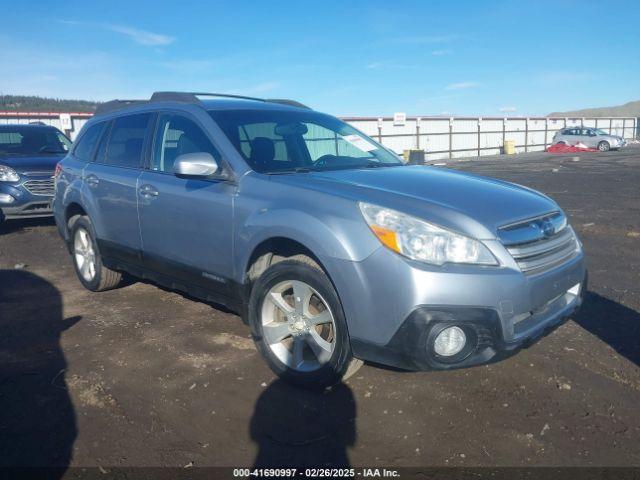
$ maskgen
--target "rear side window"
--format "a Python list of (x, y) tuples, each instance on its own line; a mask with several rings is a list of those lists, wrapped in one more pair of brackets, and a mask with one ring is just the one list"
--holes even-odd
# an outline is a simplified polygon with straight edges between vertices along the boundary
[(152, 160), (151, 169), (157, 171), (172, 172), (175, 159), (180, 155), (198, 152), (205, 152), (211, 154), (214, 158), (218, 158), (217, 152), (203, 130), (195, 123), (191, 120), (181, 115), (171, 114), (165, 114), (160, 117), (156, 133), (155, 140), (154, 156)]
[(115, 166), (134, 168), (139, 168), (141, 164), (141, 158), (144, 146), (144, 142), (147, 129), (152, 114), (147, 113), (122, 117), (115, 119), (113, 123), (106, 148), (106, 155), (101, 155), (99, 162)]
[(106, 123), (102, 122), (93, 125), (87, 129), (87, 130), (78, 141), (74, 149), (74, 155), (80, 160), (87, 162), (91, 161), (93, 152)]

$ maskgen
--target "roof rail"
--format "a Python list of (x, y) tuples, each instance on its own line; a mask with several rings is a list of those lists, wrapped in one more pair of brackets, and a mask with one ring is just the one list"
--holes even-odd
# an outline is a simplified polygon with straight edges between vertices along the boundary
[(95, 116), (104, 114), (124, 108), (133, 105), (147, 102), (144, 100), (112, 100), (98, 105), (94, 113)]
[(98, 105), (94, 115), (101, 115), (124, 108), (129, 106), (146, 103), (165, 102), (177, 102), (193, 104), (201, 104), (201, 100), (197, 97), (215, 97), (240, 99), (287, 105), (302, 108), (309, 109), (309, 107), (301, 103), (294, 100), (282, 99), (266, 99), (254, 97), (231, 94), (213, 93), (187, 92), (158, 91), (154, 92), (149, 100), (113, 100)]
[(284, 99), (266, 99), (255, 97), (232, 94), (216, 93), (194, 92), (173, 92), (168, 91), (164, 92), (155, 92), (151, 97), (150, 102), (163, 101), (174, 101), (188, 103), (200, 103), (200, 100), (196, 97), (216, 97), (248, 100), (259, 101), (269, 103), (275, 103), (309, 109), (309, 107), (301, 103), (294, 100)]
[(265, 102), (280, 104), (292, 106), (306, 109), (310, 109), (310, 107), (295, 100), (285, 99), (266, 99)]

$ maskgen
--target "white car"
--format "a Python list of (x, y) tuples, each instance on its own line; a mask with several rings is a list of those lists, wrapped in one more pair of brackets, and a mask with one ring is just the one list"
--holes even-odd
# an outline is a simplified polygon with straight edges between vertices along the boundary
[(600, 129), (595, 128), (573, 127), (569, 127), (561, 130), (556, 133), (553, 138), (553, 144), (564, 143), (568, 145), (575, 145), (580, 143), (592, 148), (596, 148), (601, 151), (607, 151), (611, 149), (619, 149), (625, 146), (626, 142), (623, 137), (611, 135)]

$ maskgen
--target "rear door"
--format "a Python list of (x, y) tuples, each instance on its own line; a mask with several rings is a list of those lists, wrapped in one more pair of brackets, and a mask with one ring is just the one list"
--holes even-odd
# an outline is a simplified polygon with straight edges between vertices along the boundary
[(562, 140), (566, 142), (569, 145), (573, 145), (578, 142), (577, 141), (577, 134), (576, 136), (577, 131), (575, 128), (565, 129), (562, 134)]
[(181, 281), (183, 285), (201, 287), (224, 296), (231, 296), (229, 280), (233, 275), (232, 266), (232, 208), (236, 185), (220, 179), (196, 179), (178, 178), (173, 173), (173, 163), (178, 156), (186, 153), (207, 152), (222, 165), (219, 153), (197, 120), (182, 113), (162, 113), (157, 122), (149, 168), (142, 173), (139, 180), (138, 199), (144, 261), (147, 268)]
[(147, 146), (146, 140), (154, 113), (141, 113), (119, 117), (113, 120), (100, 141), (94, 162), (87, 165), (84, 171), (84, 178), (86, 197), (85, 202), (88, 206), (98, 239), (99, 248), (103, 256), (134, 264), (140, 262), (141, 241), (137, 208), (137, 185), (141, 170), (143, 155)]

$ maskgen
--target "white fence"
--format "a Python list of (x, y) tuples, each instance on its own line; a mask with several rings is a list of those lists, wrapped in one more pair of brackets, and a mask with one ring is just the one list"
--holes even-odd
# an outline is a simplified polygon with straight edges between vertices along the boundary
[(499, 154), (502, 150), (505, 140), (514, 140), (517, 153), (545, 150), (552, 142), (552, 138), (557, 131), (568, 126), (579, 126), (599, 128), (609, 133), (631, 139), (636, 137), (638, 130), (638, 119), (633, 117), (564, 118), (536, 117), (408, 117), (402, 122), (394, 122), (394, 117), (345, 117), (344, 120), (398, 153), (406, 149), (424, 149), (426, 160), (436, 160), (449, 158)]
[[(345, 117), (344, 120), (398, 153), (406, 149), (425, 149), (425, 160), (437, 160), (450, 158), (489, 155), (501, 153), (505, 140), (514, 140), (517, 153), (543, 150), (552, 143), (553, 135), (562, 128), (569, 126), (579, 126), (599, 128), (609, 133), (629, 139), (636, 138), (638, 131), (638, 119), (633, 117), (563, 118), (539, 117), (408, 117), (400, 124), (391, 117)], [(0, 124), (41, 122), (58, 128), (63, 131), (73, 140), (86, 121), (91, 117), (91, 113), (4, 112), (0, 112)]]
[(64, 132), (73, 140), (74, 140), (81, 128), (92, 115), (91, 113), (79, 112), (66, 113), (42, 112), (22, 112), (0, 111), (0, 125), (5, 124), (27, 124), (37, 122), (53, 126)]

